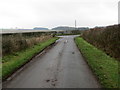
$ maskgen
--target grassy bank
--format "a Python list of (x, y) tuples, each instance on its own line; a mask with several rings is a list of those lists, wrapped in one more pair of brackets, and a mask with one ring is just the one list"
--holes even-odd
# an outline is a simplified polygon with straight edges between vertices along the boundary
[(10, 75), (16, 70), (28, 61), (36, 54), (38, 53), (51, 44), (55, 42), (58, 38), (54, 37), (54, 38), (47, 40), (38, 44), (33, 46), (34, 47), (28, 48), (25, 50), (23, 50), (14, 54), (5, 56), (4, 58), (3, 56), (2, 63), (3, 61), (2, 68), (2, 78), (3, 80)]
[(118, 88), (118, 84), (119, 86), (118, 81), (118, 61), (105, 54), (103, 51), (99, 50), (90, 44), (80, 37), (76, 37), (78, 38), (75, 38), (75, 41), (78, 47), (87, 61), (87, 62), (91, 68), (98, 78), (99, 81), (103, 87), (104, 88)]

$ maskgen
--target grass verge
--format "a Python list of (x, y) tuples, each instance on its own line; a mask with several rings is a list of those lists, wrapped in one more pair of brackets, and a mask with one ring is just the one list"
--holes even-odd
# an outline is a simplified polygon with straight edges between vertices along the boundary
[(76, 43), (79, 49), (87, 61), (87, 62), (91, 68), (93, 72), (94, 72), (97, 77), (103, 88), (118, 88), (119, 84), (118, 83), (119, 74), (118, 73), (118, 61), (113, 58), (112, 58), (103, 52), (104, 51), (99, 50), (92, 45), (90, 44), (80, 37), (76, 37), (75, 40)]
[(2, 79), (4, 80), (15, 71), (27, 62), (35, 55), (43, 50), (48, 46), (55, 42), (58, 38), (56, 37), (53, 38), (46, 41), (33, 46), (34, 47), (28, 48), (25, 50), (23, 50), (12, 55), (10, 55), (3, 57), (2, 61), (4, 61), (4, 63), (2, 65)]

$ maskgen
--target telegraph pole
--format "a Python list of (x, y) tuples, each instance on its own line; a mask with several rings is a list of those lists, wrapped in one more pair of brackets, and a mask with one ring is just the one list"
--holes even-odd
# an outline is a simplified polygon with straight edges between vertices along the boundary
[(76, 29), (76, 19), (75, 21), (75, 31)]
[(118, 24), (120, 24), (120, 0), (118, 3)]

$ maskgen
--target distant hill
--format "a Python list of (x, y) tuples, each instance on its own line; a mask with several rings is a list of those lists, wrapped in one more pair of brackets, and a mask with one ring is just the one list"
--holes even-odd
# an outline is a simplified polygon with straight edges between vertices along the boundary
[(86, 27), (78, 27), (77, 30), (88, 30), (90, 28)]
[(48, 28), (36, 27), (32, 29), (36, 30), (50, 30)]
[(79, 28), (65, 26), (60, 26), (58, 27), (52, 28), (52, 30), (88, 30), (90, 28), (86, 27), (77, 27)]
[(64, 26), (60, 26), (58, 27), (52, 28), (52, 30), (75, 30), (75, 28), (73, 27)]

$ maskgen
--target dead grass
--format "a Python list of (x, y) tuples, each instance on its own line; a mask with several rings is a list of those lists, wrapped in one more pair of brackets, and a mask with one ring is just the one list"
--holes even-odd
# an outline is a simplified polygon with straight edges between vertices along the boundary
[(21, 50), (31, 47), (34, 45), (35, 45), (46, 40), (50, 39), (52, 36), (53, 35), (47, 35), (43, 34), (45, 35), (40, 34), (39, 36), (37, 33), (37, 36), (33, 35), (27, 35), (29, 36), (25, 35), (27, 36), (20, 34), (12, 34), (10, 35), (2, 35), (2, 50), (3, 56), (9, 54), (14, 53)]

